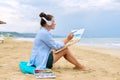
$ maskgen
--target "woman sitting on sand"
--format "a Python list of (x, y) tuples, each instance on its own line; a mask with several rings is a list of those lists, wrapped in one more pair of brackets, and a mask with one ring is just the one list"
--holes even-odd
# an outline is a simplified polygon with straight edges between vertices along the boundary
[(64, 47), (66, 43), (67, 44), (73, 37), (73, 33), (70, 33), (66, 39), (62, 42), (56, 42), (52, 37), (49, 31), (55, 28), (55, 24), (54, 17), (52, 15), (48, 14), (46, 14), (42, 12), (43, 13), (39, 13), (41, 14), (39, 15), (41, 19), (40, 23), (42, 27), (41, 27), (36, 36), (34, 41), (34, 45), (32, 51), (32, 52), (29, 63), (28, 62), (28, 66), (35, 66), (37, 70), (49, 68), (51, 69), (54, 63), (55, 63), (62, 57), (63, 57), (71, 63), (75, 65), (75, 69), (76, 68), (80, 70), (85, 70), (85, 67), (81, 65), (71, 53), (69, 49), (67, 48), (66, 48), (63, 50), (55, 54), (51, 51), (51, 49), (58, 50)]

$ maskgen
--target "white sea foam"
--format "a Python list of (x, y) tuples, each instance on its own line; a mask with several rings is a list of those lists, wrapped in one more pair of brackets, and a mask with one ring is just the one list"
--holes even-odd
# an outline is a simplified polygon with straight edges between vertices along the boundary
[(120, 47), (120, 43), (114, 44), (116, 43), (111, 44), (116, 47)]
[(77, 44), (83, 45), (96, 46), (109, 47), (111, 47), (120, 48), (120, 38), (82, 38), (80, 42)]
[(34, 41), (34, 38), (17, 38), (14, 40), (25, 41)]
[[(79, 45), (83, 45), (96, 46), (107, 47), (111, 47), (120, 48), (120, 38), (81, 38), (80, 42), (76, 43)], [(16, 40), (23, 41), (34, 41), (34, 38), (16, 38)], [(54, 39), (58, 41), (62, 41), (66, 38), (56, 38)]]

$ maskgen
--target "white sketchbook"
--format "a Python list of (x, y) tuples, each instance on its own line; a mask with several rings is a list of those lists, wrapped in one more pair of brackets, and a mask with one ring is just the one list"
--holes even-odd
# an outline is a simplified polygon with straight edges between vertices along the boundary
[(56, 53), (66, 48), (67, 47), (72, 45), (80, 41), (81, 38), (85, 30), (83, 27), (82, 29), (78, 29), (70, 31), (72, 32), (74, 36), (73, 39), (66, 44), (65, 47), (62, 48), (56, 51), (53, 51), (53, 53)]

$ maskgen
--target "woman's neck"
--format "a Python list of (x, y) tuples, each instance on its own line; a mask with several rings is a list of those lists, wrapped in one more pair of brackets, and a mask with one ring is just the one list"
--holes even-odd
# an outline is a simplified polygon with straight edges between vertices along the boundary
[(43, 27), (45, 28), (49, 31), (50, 31), (50, 27), (46, 25)]

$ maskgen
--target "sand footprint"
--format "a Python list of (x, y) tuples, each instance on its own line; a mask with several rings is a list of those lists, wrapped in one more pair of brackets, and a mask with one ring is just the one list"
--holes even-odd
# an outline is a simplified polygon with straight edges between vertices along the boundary
[(86, 74), (87, 73), (91, 73), (95, 71), (97, 70), (95, 70), (90, 68), (87, 70), (81, 72)]

